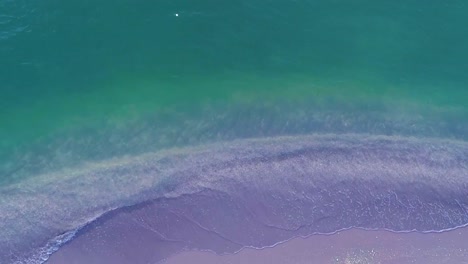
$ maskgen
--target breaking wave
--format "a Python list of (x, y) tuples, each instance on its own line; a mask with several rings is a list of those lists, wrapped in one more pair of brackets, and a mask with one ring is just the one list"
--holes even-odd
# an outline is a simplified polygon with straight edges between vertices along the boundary
[(86, 164), (81, 167), (35, 177), (1, 189), (0, 212), (0, 263), (44, 263), (53, 252), (66, 252), (72, 248), (80, 248), (80, 263), (98, 263), (115, 252), (138, 263), (157, 262), (182, 249), (210, 250), (220, 254), (236, 252), (244, 247), (264, 248), (298, 236), (330, 233), (354, 227), (366, 229), (384, 229), (399, 232), (415, 231), (426, 232), (441, 232), (468, 224), (468, 143), (461, 141), (361, 135), (309, 135), (303, 136), (239, 140), (196, 147), (174, 149)]

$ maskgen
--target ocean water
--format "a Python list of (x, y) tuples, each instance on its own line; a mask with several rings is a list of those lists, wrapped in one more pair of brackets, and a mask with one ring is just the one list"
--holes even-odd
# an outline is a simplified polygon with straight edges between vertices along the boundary
[[(324, 136), (332, 138), (317, 155), (318, 159), (331, 159), (336, 170), (349, 168), (336, 145), (353, 143), (363, 147), (348, 152), (360, 163), (383, 166), (368, 173), (375, 176), (398, 175), (399, 170), (388, 171), (391, 162), (384, 157), (390, 148), (397, 168), (402, 169), (412, 162), (423, 167), (435, 166), (439, 174), (432, 178), (451, 176), (466, 187), (468, 124), (468, 36), (466, 32), (468, 5), (465, 1), (393, 1), (386, 3), (366, 0), (350, 1), (329, 0), (201, 1), (163, 0), (65, 1), (0, 0), (0, 209), (0, 228), (16, 222), (16, 226), (0, 236), (0, 260), (12, 260), (11, 254), (3, 253), (13, 245), (22, 245), (27, 240), (36, 242), (34, 249), (24, 247), (23, 259), (48, 258), (38, 253), (43, 247), (58, 248), (55, 237), (68, 234), (109, 210), (169, 195), (176, 190), (187, 195), (202, 185), (199, 181), (186, 186), (153, 174), (155, 167), (166, 175), (186, 175), (171, 167), (181, 163), (171, 151), (190, 153), (199, 146), (204, 152), (193, 171), (206, 167), (212, 172), (218, 168), (210, 158), (219, 146), (236, 147), (229, 142), (248, 142), (254, 138), (264, 143), (261, 153), (281, 157), (281, 150), (267, 147), (284, 136), (296, 138), (297, 152)], [(405, 221), (398, 227), (376, 221), (339, 223), (329, 230), (311, 230), (327, 232), (352, 226), (406, 230), (441, 230), (467, 224), (468, 201), (452, 182), (435, 200), (445, 205), (442, 211), (449, 216), (437, 226)], [(109, 185), (109, 176), (104, 168), (115, 170), (114, 194), (90, 205), (88, 199)], [(377, 181), (370, 184), (391, 191), (408, 192), (395, 187), (402, 180), (395, 176), (389, 185)], [(139, 178), (134, 189), (119, 190), (132, 179), (127, 170), (152, 176)], [(442, 188), (437, 180), (433, 185), (414, 187), (422, 193), (414, 199), (422, 199), (428, 190)], [(28, 200), (44, 201), (42, 212), (33, 210)], [(291, 158), (294, 167), (313, 173), (299, 159)], [(140, 163), (145, 154), (168, 157)], [(245, 148), (237, 158), (248, 158), (248, 144), (238, 143)], [(452, 196), (443, 194), (448, 190), (459, 196), (457, 210)], [(67, 216), (54, 221), (44, 221), (60, 212)], [(263, 184), (265, 179), (252, 182), (244, 179), (238, 184)], [(415, 182), (423, 181), (425, 174), (414, 172)], [(290, 235), (279, 235), (265, 243), (284, 239)], [(75, 197), (84, 197), (79, 204), (68, 203)], [(286, 226), (292, 223), (282, 219), (274, 225)], [(35, 221), (16, 221), (22, 214)], [(231, 172), (223, 172), (226, 178), (235, 178)], [(379, 159), (374, 161), (368, 156), (376, 153)], [(413, 200), (408, 196), (405, 205), (410, 206)], [(241, 162), (243, 170), (253, 169)], [(291, 173), (291, 181), (300, 176)], [(26, 235), (22, 230), (35, 230)], [(414, 147), (407, 149), (402, 142)], [(355, 201), (368, 201), (361, 197)]]
[[(353, 104), (357, 107), (374, 109), (372, 105), (393, 100), (398, 110), (410, 118), (415, 115), (410, 107), (399, 103), (417, 104), (424, 108), (437, 108), (447, 111), (458, 108), (451, 116), (460, 119), (466, 112), (467, 86), (468, 37), (465, 31), (467, 7), (465, 1), (425, 1), (394, 1), (390, 4), (371, 1), (266, 1), (262, 2), (236, 1), (231, 3), (215, 1), (116, 1), (108, 2), (72, 1), (64, 4), (54, 1), (19, 1), (1, 0), (0, 27), (1, 140), (2, 154), (20, 146), (29, 146), (37, 140), (65, 130), (99, 125), (111, 119), (123, 122), (132, 117), (173, 108), (181, 114), (191, 115), (192, 108), (198, 109), (211, 100), (224, 106), (248, 98), (253, 105), (290, 99), (321, 100), (339, 97), (339, 104)], [(459, 138), (466, 132), (466, 120), (462, 120)]]

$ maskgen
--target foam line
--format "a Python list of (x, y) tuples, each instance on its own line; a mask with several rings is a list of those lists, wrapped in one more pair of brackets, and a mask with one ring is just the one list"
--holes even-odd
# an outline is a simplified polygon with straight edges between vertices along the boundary
[[(23, 263), (58, 236), (77, 230), (76, 236), (54, 254), (72, 256), (75, 249), (82, 247), (79, 260), (83, 263), (124, 263), (130, 259), (135, 263), (161, 260), (182, 249), (212, 250), (217, 253), (235, 252), (244, 246), (259, 248), (270, 246), (297, 236), (305, 236), (315, 233), (331, 233), (350, 227), (404, 231), (436, 232), (468, 224), (468, 145), (461, 141), (356, 135), (313, 135), (303, 136), (240, 140), (190, 148), (174, 149), (137, 156), (124, 157), (35, 177), (0, 190), (0, 229), (0, 263)], [(130, 251), (126, 249), (132, 243), (139, 243), (138, 250)]]

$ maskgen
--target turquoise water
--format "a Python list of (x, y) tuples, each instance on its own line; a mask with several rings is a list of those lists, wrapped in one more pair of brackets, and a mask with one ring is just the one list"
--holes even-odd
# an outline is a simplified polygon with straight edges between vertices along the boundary
[[(468, 2), (461, 0), (436, 1), (304, 0), (225, 1), (213, 0), (114, 0), (110, 1), (68, 0), (0, 0), (0, 231), (0, 262), (42, 263), (56, 250), (68, 241), (71, 246), (81, 243), (73, 234), (90, 223), (99, 226), (102, 214), (158, 198), (197, 194), (197, 190), (224, 188), (237, 196), (228, 202), (217, 196), (207, 196), (214, 207), (195, 202), (211, 220), (211, 209), (222, 212), (218, 223), (229, 223), (229, 203), (237, 201), (261, 201), (260, 192), (284, 213), (284, 223), (289, 225), (297, 206), (286, 202), (305, 200), (296, 194), (308, 192), (319, 197), (324, 190), (337, 197), (328, 209), (357, 216), (332, 217), (323, 224), (336, 222), (334, 230), (349, 226), (391, 228), (398, 230), (439, 230), (466, 225), (467, 191), (468, 93)], [(334, 210), (333, 204), (352, 209), (353, 197), (365, 204), (377, 203), (386, 212), (371, 214), (375, 219), (389, 220), (389, 225), (360, 219), (366, 210), (360, 206), (350, 210)], [(99, 253), (98, 247), (132, 240), (101, 240), (103, 236), (82, 243)], [(409, 214), (400, 209), (399, 192), (410, 195), (405, 204), (416, 210)], [(276, 191), (281, 189), (290, 196), (274, 201)], [(387, 210), (386, 198), (396, 203), (395, 211)], [(300, 189), (316, 185), (321, 192)], [(412, 218), (421, 221), (420, 226), (412, 226)], [(252, 196), (246, 196), (241, 190), (252, 190)]]
[(468, 76), (468, 36), (466, 32), (468, 5), (465, 1), (393, 1), (386, 3), (371, 1), (300, 1), (180, 1), (176, 0), (144, 1), (64, 1), (0, 0), (0, 182), (5, 184), (49, 170), (70, 166), (81, 162), (150, 151), (175, 146), (248, 137), (318, 133), (363, 133), (448, 138), (466, 140), (468, 133)]

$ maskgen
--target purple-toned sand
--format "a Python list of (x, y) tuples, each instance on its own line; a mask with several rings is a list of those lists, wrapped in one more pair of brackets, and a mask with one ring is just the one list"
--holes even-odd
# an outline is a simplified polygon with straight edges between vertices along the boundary
[[(188, 149), (181, 149), (90, 164), (86, 168), (38, 177), (17, 187), (25, 191), (19, 194), (13, 187), (2, 191), (6, 196), (1, 202), (0, 228), (5, 231), (0, 238), (0, 263), (30, 263), (34, 259), (41, 259), (49, 264), (124, 264), (157, 263), (174, 256), (170, 261), (177, 261), (188, 254), (210, 258), (209, 254), (191, 253), (177, 254), (184, 251), (209, 251), (219, 254), (239, 253), (231, 257), (239, 257), (271, 251), (275, 254), (286, 247), (289, 255), (303, 254), (288, 248), (291, 243), (319, 245), (310, 252), (323, 252), (325, 257), (334, 256), (341, 263), (385, 263), (387, 256), (383, 254), (393, 252), (402, 264), (411, 253), (420, 260), (429, 259), (416, 251), (441, 242), (442, 252), (451, 261), (466, 257), (463, 246), (467, 231), (459, 228), (468, 224), (468, 146), (464, 142), (440, 140), (391, 137), (329, 135), (242, 140)], [(376, 257), (383, 258), (381, 262), (346, 262), (347, 254), (365, 254), (374, 244)], [(294, 240), (270, 250), (254, 251), (244, 248), (264, 248), (301, 236), (311, 236), (305, 240)], [(336, 252), (325, 249), (336, 242)], [(451, 257), (449, 252), (461, 250), (459, 255)], [(394, 234), (388, 230), (405, 233)]]
[(338, 232), (332, 235), (316, 235), (306, 238), (296, 238), (269, 248), (259, 249), (246, 248), (236, 254), (219, 255), (209, 252), (190, 251), (181, 253), (167, 259), (163, 264), (241, 264), (257, 263), (280, 264), (308, 264), (312, 263), (327, 264), (408, 264), (412, 263), (429, 264), (468, 264), (468, 248), (467, 244), (468, 234), (468, 227), (441, 233), (395, 233), (388, 231), (370, 231), (354, 229)]

